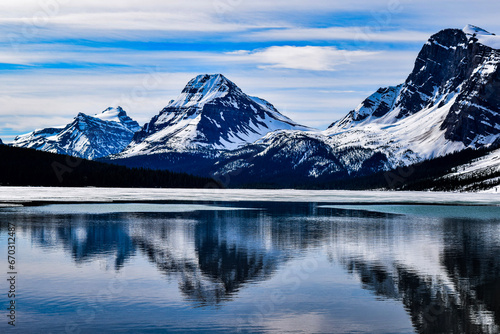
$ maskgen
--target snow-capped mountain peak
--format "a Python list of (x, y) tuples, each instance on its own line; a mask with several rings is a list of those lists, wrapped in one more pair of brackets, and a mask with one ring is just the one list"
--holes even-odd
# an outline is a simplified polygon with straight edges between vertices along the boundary
[(300, 125), (278, 112), (273, 105), (262, 99), (248, 96), (232, 82), (220, 74), (209, 75), (205, 74), (196, 77), (189, 81), (178, 97), (172, 101), (157, 115), (138, 132), (129, 146), (119, 157), (160, 153), (194, 151), (199, 152), (232, 149), (255, 141), (270, 132), (281, 129), (300, 130), (310, 129)]
[(418, 56), (413, 70), (403, 85), (380, 89), (369, 97), (340, 121), (333, 123), (325, 133), (337, 147), (351, 147), (357, 145), (367, 148), (384, 151), (392, 165), (406, 164), (443, 155), (468, 148), (488, 147), (500, 139), (500, 100), (497, 93), (500, 86), (499, 77), (500, 51), (487, 45), (483, 38), (498, 38), (497, 36), (479, 27), (468, 25), (463, 30), (455, 29), (445, 29), (433, 35), (423, 47)]
[(230, 89), (234, 89), (241, 93), (241, 90), (233, 83), (226, 78), (221, 74), (206, 74), (202, 75), (199, 75), (188, 82), (188, 83), (177, 98), (169, 103), (166, 107), (181, 108), (187, 108), (195, 105), (201, 107), (205, 104), (217, 98), (223, 97), (227, 95)]
[(12, 145), (19, 147), (31, 148), (49, 152), (65, 154), (88, 159), (98, 158), (117, 153), (122, 151), (130, 142), (135, 132), (140, 129), (139, 124), (128, 116), (120, 106), (116, 108), (108, 108), (102, 112), (94, 116), (90, 116), (80, 112), (70, 123), (64, 126), (42, 129), (20, 136), (16, 137)]
[(137, 122), (130, 118), (124, 110), (119, 106), (115, 108), (113, 107), (109, 107), (100, 113), (94, 115), (93, 117), (104, 121), (120, 123), (130, 130), (134, 132), (138, 131), (141, 128)]

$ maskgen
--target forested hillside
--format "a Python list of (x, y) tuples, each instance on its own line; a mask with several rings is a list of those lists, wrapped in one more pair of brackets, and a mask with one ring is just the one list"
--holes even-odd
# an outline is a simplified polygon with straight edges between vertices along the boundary
[(131, 168), (87, 160), (29, 149), (0, 145), (0, 185), (7, 186), (70, 186), (79, 187), (84, 186), (107, 187), (148, 187), (193, 188), (215, 187), (219, 186), (212, 179), (192, 176), (184, 173), (175, 173), (167, 171), (156, 171), (140, 168)]

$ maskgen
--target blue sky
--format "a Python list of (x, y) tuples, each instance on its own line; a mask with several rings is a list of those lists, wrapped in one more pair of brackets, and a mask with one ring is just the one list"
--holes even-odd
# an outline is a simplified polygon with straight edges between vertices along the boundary
[(344, 115), (380, 86), (395, 85), (404, 81), (411, 70), (417, 53), (430, 35), (444, 28), (461, 28), (469, 23), (500, 34), (500, 3), (496, 1), (361, 0), (347, 1), (197, 0), (186, 1), (132, 0), (3, 0), (0, 13), (0, 138), (8, 142), (17, 135), (40, 128), (67, 124), (81, 111), (93, 116), (110, 106), (121, 105), (131, 116), (143, 124), (160, 111), (169, 101), (177, 96), (190, 78), (202, 73), (222, 73), (249, 94), (267, 99), (283, 113), (302, 124), (323, 128)]

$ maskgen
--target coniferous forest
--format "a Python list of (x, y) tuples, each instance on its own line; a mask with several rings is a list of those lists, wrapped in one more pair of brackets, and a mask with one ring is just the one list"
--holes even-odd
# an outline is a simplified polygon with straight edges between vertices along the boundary
[(81, 159), (68, 156), (29, 149), (12, 147), (0, 144), (0, 185), (7, 186), (44, 186), (77, 187), (93, 186), (98, 187), (140, 187), (151, 188), (155, 187), (162, 188), (195, 188), (218, 187), (218, 184), (209, 178), (198, 177), (183, 173), (176, 173), (168, 171), (154, 170), (139, 168), (132, 168)]

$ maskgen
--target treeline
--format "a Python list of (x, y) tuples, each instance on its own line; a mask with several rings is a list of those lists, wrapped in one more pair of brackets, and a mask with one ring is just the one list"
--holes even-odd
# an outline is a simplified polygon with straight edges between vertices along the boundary
[(0, 145), (0, 185), (7, 186), (45, 186), (78, 187), (92, 186), (97, 187), (134, 187), (157, 188), (194, 188), (219, 187), (219, 185), (210, 178), (197, 177), (184, 173), (176, 173), (168, 171), (152, 170), (141, 168), (132, 168), (75, 158), (63, 155), (22, 148)]
[(466, 164), (489, 153), (493, 148), (489, 149), (468, 149), (455, 153), (450, 154), (405, 167), (398, 168), (365, 176), (348, 178), (314, 185), (315, 189), (342, 189), (355, 190), (378, 189), (423, 191), (423, 190), (446, 191), (461, 190), (470, 187), (466, 190), (480, 190), (470, 186), (483, 181), (495, 176), (493, 174), (489, 175), (475, 175), (464, 178), (444, 178), (442, 177), (452, 172), (458, 166)]

